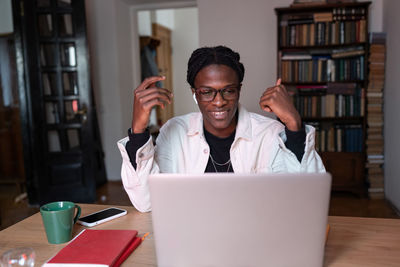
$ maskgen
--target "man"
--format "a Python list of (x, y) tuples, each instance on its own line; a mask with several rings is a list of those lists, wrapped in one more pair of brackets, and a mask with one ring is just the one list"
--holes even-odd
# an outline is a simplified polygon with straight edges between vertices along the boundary
[(293, 104), (285, 88), (278, 79), (276, 85), (265, 90), (260, 99), (259, 105), (263, 110), (275, 113), (281, 122), (247, 111), (239, 102), (244, 74), (244, 67), (240, 60), (239, 54), (224, 46), (198, 48), (194, 51), (188, 63), (187, 80), (191, 87), (194, 99), (199, 106), (200, 112), (192, 113), (169, 120), (162, 128), (154, 146), (147, 128), (151, 110), (156, 105), (163, 107), (171, 102), (172, 94), (166, 89), (157, 87), (155, 83), (164, 79), (164, 77), (151, 77), (142, 82), (135, 90), (132, 126), (127, 137), (117, 142), (123, 158), (121, 174), (124, 187), (135, 207), (142, 212), (151, 210), (150, 198), (147, 179), (149, 174), (161, 172), (166, 173), (193, 173), (216, 172), (254, 173), (283, 172), (324, 172), (325, 169), (321, 160), (314, 148), (315, 129), (310, 126), (303, 126), (300, 116)]

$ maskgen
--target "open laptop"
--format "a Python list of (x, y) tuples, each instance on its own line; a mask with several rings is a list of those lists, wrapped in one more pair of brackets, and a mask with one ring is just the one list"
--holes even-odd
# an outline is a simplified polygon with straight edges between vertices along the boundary
[(329, 173), (315, 174), (304, 173), (298, 174), (207, 174), (202, 175), (184, 174), (163, 174), (151, 175), (149, 179), (152, 207), (153, 226), (158, 266), (303, 266), (310, 267), (323, 265), (324, 248), (330, 195), (331, 177)]

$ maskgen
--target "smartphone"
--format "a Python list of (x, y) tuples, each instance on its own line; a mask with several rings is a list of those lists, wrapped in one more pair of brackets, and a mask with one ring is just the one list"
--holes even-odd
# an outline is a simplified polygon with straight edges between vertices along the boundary
[(90, 227), (103, 223), (108, 221), (122, 216), (127, 214), (126, 210), (113, 207), (98, 211), (80, 218), (77, 222), (82, 225)]

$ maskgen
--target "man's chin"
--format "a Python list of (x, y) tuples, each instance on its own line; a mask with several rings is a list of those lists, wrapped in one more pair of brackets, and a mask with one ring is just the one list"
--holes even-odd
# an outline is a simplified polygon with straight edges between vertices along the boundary
[(213, 128), (218, 131), (223, 131), (230, 127), (230, 122), (222, 121), (218, 122), (220, 121), (213, 121), (215, 122), (211, 123), (212, 128)]

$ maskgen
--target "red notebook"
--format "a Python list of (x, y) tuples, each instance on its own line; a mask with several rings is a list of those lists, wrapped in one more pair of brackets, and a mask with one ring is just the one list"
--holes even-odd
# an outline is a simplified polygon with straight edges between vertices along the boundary
[(85, 264), (92, 266), (111, 266), (116, 267), (121, 265), (121, 264), (143, 240), (139, 237), (137, 237), (137, 230), (97, 230), (85, 229), (67, 245), (62, 249), (42, 266), (54, 267), (57, 266), (74, 265), (85, 266)]

